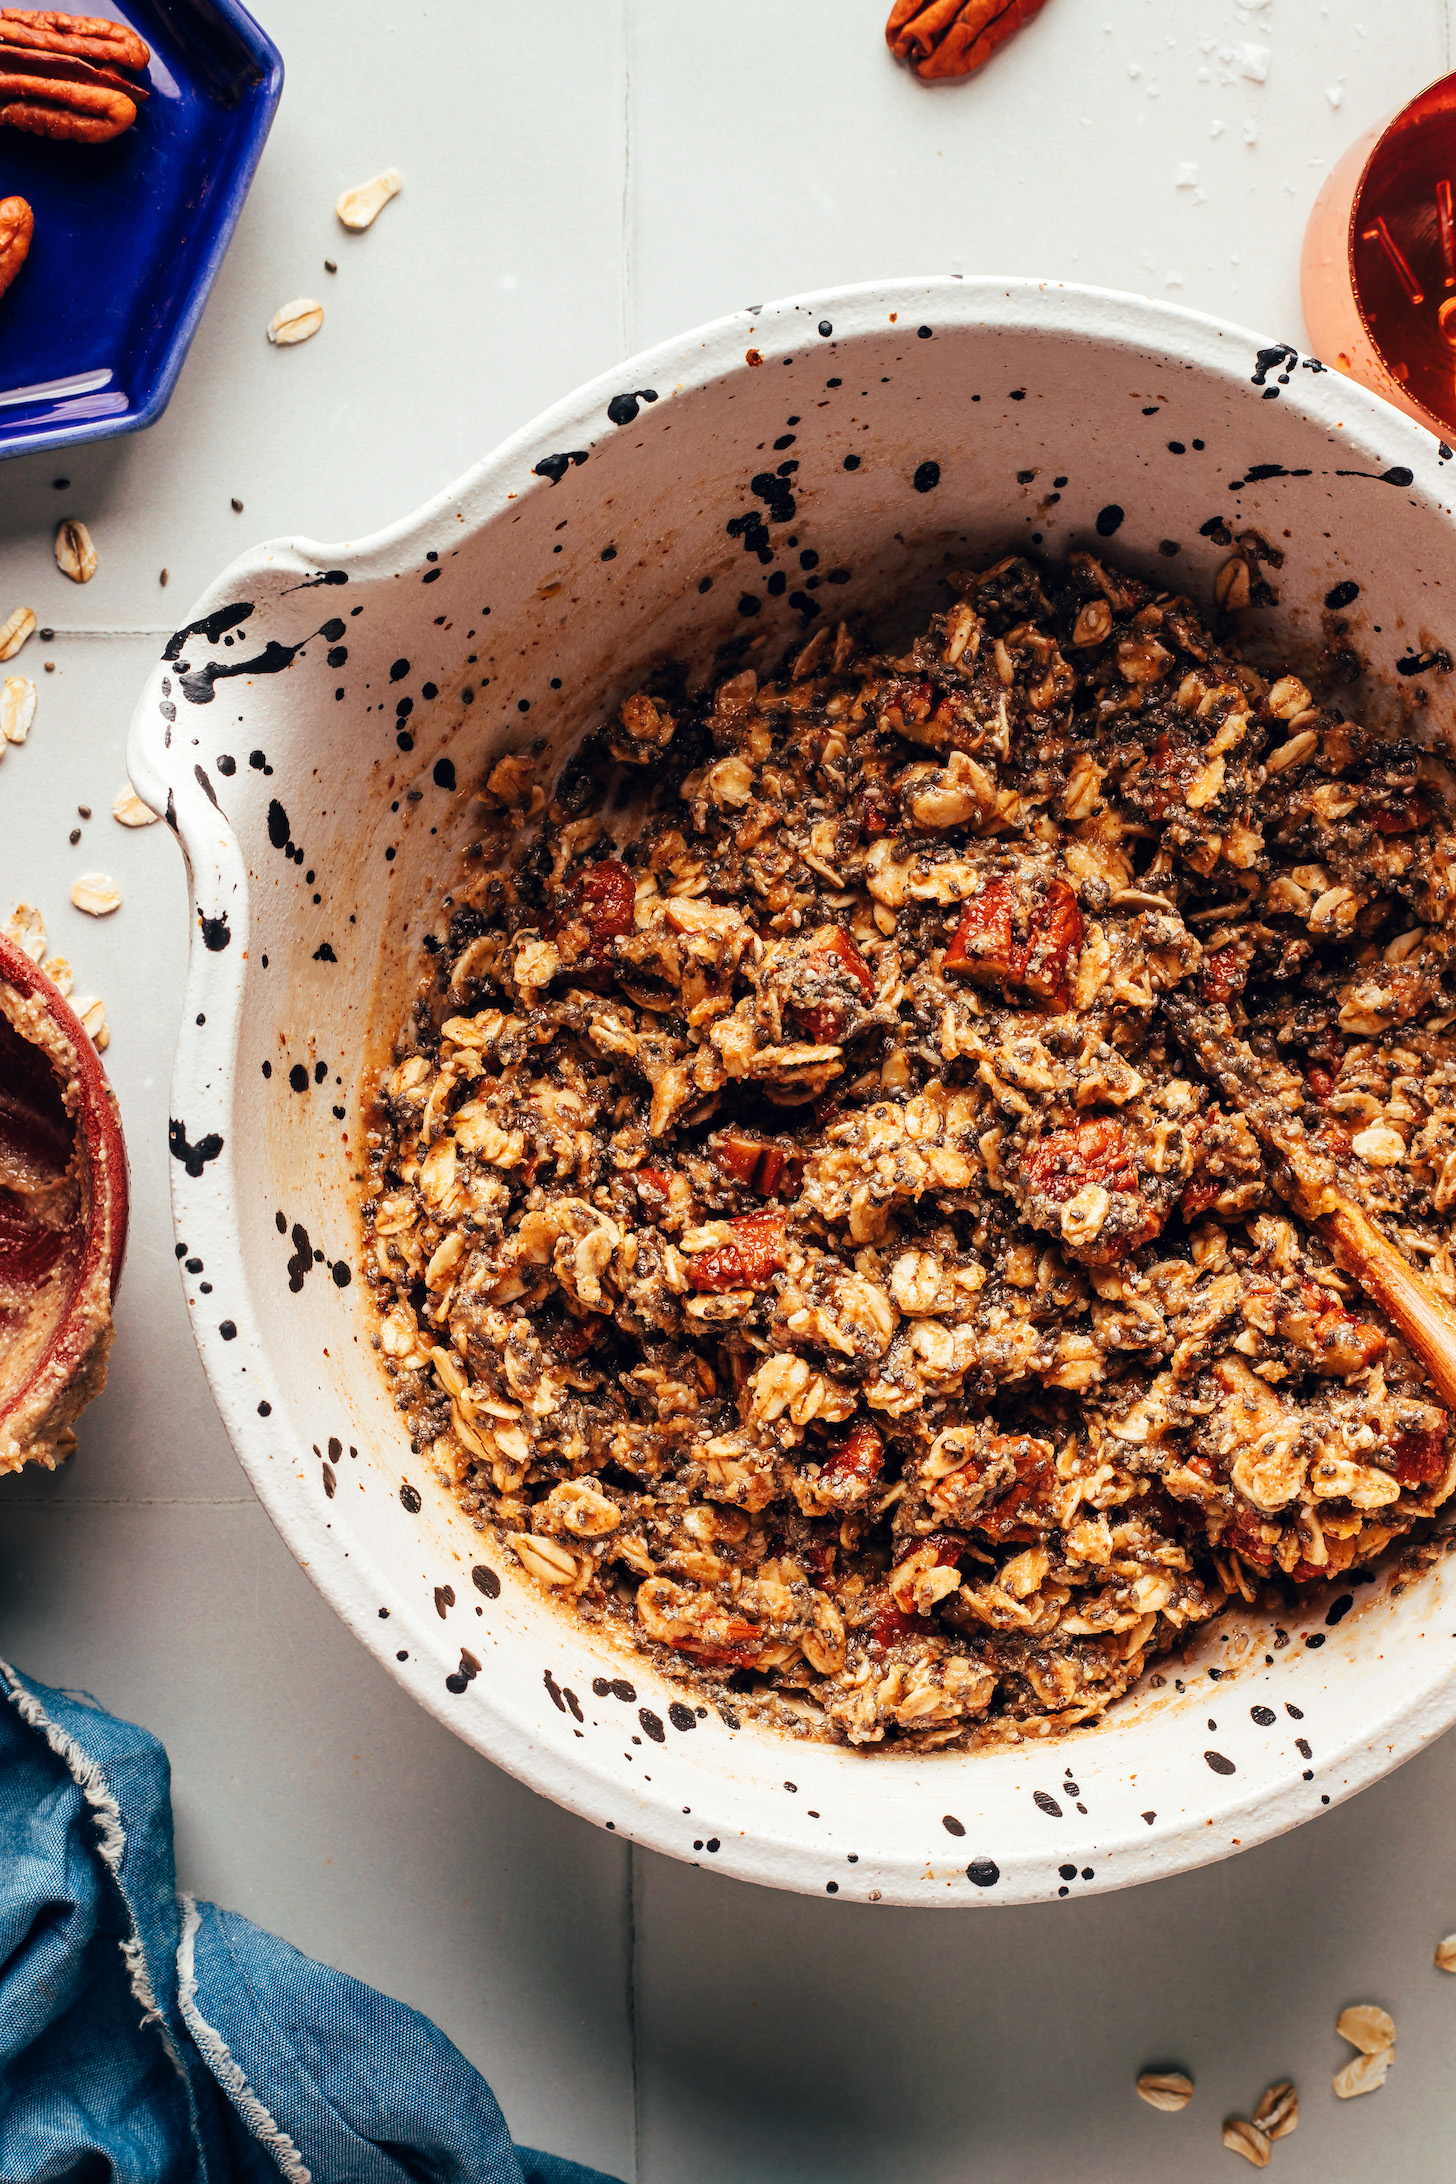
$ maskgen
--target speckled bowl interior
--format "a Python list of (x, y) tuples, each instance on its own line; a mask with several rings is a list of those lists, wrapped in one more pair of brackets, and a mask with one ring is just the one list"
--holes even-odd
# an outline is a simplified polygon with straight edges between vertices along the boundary
[[(918, 1904), (988, 1904), (1114, 1887), (1215, 1859), (1307, 1819), (1389, 1769), (1456, 1719), (1456, 1626), (1447, 1567), (1310, 1601), (1285, 1630), (1229, 1620), (1091, 1730), (1011, 1749), (900, 1760), (728, 1725), (567, 1617), (501, 1557), (412, 1454), (375, 1354), (358, 1257), (364, 1073), (405, 1006), (470, 835), (468, 788), (495, 755), (541, 736), (553, 760), (602, 719), (662, 651), (703, 663), (745, 639), (767, 661), (816, 618), (923, 595), (945, 561), (1021, 545), (1097, 545), (1206, 598), (1231, 527), (1253, 525), (1284, 553), (1275, 606), (1252, 618), (1298, 661), (1318, 650), (1323, 603), (1337, 585), (1375, 686), (1410, 687), (1412, 656), (1452, 636), (1450, 450), (1349, 382), (1244, 331), (1135, 298), (1029, 282), (941, 279), (850, 290), (745, 312), (645, 355), (562, 403), (395, 531), (339, 547), (278, 540), (234, 563), (167, 647), (134, 717), (131, 774), (176, 828), (191, 874), (195, 937), (170, 1124), (177, 1231), (201, 1354), (238, 1455), (287, 1542), (332, 1604), (397, 1679), (464, 1739), (556, 1801), (657, 1849), (774, 1886)], [(1449, 726), (1443, 683), (1425, 675), (1431, 724)]]

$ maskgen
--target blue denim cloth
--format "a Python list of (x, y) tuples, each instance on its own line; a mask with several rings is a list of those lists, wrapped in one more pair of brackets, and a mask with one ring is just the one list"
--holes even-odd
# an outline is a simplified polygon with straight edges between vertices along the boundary
[(36, 1684), (0, 1662), (0, 2029), (0, 2180), (17, 2184), (278, 2184), (439, 2184), (610, 2184), (599, 2172), (515, 2146), (489, 2087), (434, 2025), (415, 2011), (304, 1955), (245, 1919), (176, 1891), (168, 1759), (158, 1740), (76, 1696)]

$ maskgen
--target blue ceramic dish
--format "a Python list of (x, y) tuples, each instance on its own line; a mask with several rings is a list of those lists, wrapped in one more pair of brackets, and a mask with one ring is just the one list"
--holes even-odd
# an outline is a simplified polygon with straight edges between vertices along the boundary
[(165, 408), (235, 225), (281, 95), (283, 67), (279, 51), (236, 0), (131, 0), (124, 18), (151, 47), (146, 99), (132, 128), (99, 147), (56, 143), (0, 128), (0, 196), (20, 194), (34, 207), (35, 235), (27, 263), (0, 302), (0, 457), (112, 436), (151, 425)]

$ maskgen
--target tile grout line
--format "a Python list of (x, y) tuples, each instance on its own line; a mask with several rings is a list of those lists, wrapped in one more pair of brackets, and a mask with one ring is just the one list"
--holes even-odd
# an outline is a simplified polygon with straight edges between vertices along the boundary
[(61, 1511), (105, 1507), (244, 1507), (261, 1506), (256, 1495), (241, 1496), (127, 1495), (106, 1496), (96, 1495), (60, 1497), (8, 1495), (0, 1499), (0, 1518), (7, 1509), (19, 1508)]
[(620, 319), (621, 354), (624, 359), (634, 352), (631, 295), (633, 273), (631, 203), (632, 171), (632, 139), (631, 120), (632, 98), (631, 62), (632, 38), (632, 0), (622, 0), (623, 77), (622, 130), (621, 262)]
[(636, 1980), (637, 1909), (636, 1870), (636, 1845), (629, 1841), (627, 1845), (627, 1945), (625, 1974), (631, 2103), (630, 2126), (633, 2176), (637, 2184), (641, 2184), (641, 2094), (638, 2065), (638, 2038)]

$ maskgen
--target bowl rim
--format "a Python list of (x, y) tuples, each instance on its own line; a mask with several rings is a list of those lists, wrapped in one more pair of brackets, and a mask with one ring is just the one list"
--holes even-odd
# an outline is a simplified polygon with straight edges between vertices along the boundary
[[(746, 367), (745, 330), (767, 360), (802, 347), (802, 334), (827, 316), (841, 340), (872, 329), (867, 310), (903, 311), (915, 301), (944, 325), (1060, 334), (1166, 356), (1261, 389), (1278, 358), (1292, 376), (1283, 392), (1308, 422), (1369, 437), (1427, 470), (1438, 445), (1429, 430), (1363, 387), (1285, 344), (1190, 308), (1100, 287), (1023, 277), (931, 275), (835, 286), (726, 315), (617, 363), (543, 411), (407, 517), (340, 547), (281, 537), (238, 555), (190, 610), (188, 626), (244, 595), (253, 581), (345, 563), (360, 576), (389, 565), (415, 541), (424, 546), (443, 513), (462, 514), (470, 537), (531, 484), (534, 465), (559, 448), (592, 446), (610, 396), (622, 387), (662, 386), (662, 404)], [(330, 1605), (387, 1671), (448, 1729), (534, 1790), (605, 1828), (677, 1859), (686, 1856), (667, 1788), (646, 1799), (597, 1760), (591, 1743), (557, 1753), (482, 1690), (468, 1711), (451, 1711), (429, 1626), (356, 1541), (346, 1554), (326, 1518), (323, 1498), (296, 1488), (305, 1462), (277, 1461), (278, 1428), (259, 1419), (254, 1401), (270, 1370), (251, 1307), (238, 1227), (219, 1206), (217, 1184), (234, 1185), (226, 1146), (205, 1182), (174, 1142), (173, 1219), (178, 1240), (205, 1237), (210, 1272), (234, 1304), (227, 1334), (192, 1319), (205, 1372), (235, 1452), (286, 1543)], [(157, 722), (162, 660), (139, 698), (127, 749), (133, 785), (173, 825), (187, 861), (195, 914), (185, 1004), (174, 1067), (172, 1113), (212, 1129), (231, 1103), (246, 948), (248, 876), (238, 841), (181, 762), (167, 763)], [(1298, 1782), (1244, 1788), (1135, 1836), (1084, 1826), (1099, 1865), (1077, 1893), (1094, 1893), (1198, 1868), (1287, 1831), (1320, 1812)], [(1456, 1719), (1456, 1660), (1409, 1685), (1397, 1702), (1321, 1753), (1331, 1807), (1404, 1762)], [(956, 1908), (1048, 1900), (1045, 1848), (1004, 1853), (994, 1894), (982, 1882), (948, 1891), (913, 1843), (872, 1863), (873, 1892), (846, 1878), (843, 1899)], [(731, 1877), (818, 1895), (824, 1891), (825, 1852), (755, 1819), (753, 1834), (724, 1840), (713, 1866)], [(209, 922), (230, 915), (237, 945), (216, 949), (204, 943)], [(396, 1661), (397, 1633), (411, 1638), (407, 1663)], [(1077, 1839), (1059, 1837), (1068, 1857), (1085, 1855)], [(381, 1598), (394, 1618), (381, 1630)]]

